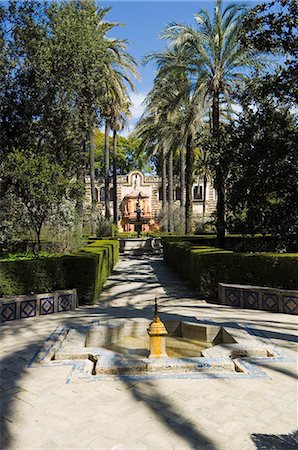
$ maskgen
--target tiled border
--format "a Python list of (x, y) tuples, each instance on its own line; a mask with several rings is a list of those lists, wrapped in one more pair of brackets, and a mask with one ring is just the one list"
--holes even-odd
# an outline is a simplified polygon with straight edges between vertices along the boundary
[(20, 319), (25, 318), (35, 317), (36, 316), (37, 308), (36, 309), (37, 300), (33, 299), (32, 299), (28, 300), (22, 301), (20, 303)]
[(66, 312), (74, 309), (78, 306), (77, 301), (77, 293), (75, 288), (70, 290), (64, 290), (47, 293), (31, 295), (30, 296), (26, 295), (0, 298), (0, 321), (3, 322), (22, 319), (27, 319), (35, 317), (43, 316), (59, 312)]
[(250, 309), (262, 310), (281, 313), (298, 315), (298, 291), (293, 291), (257, 286), (236, 285), (230, 284), (219, 283), (218, 288), (218, 293), (219, 303), (229, 306), (233, 306)]
[[(256, 363), (281, 363), (285, 362), (296, 363), (296, 359), (290, 356), (282, 349), (273, 344), (271, 340), (262, 332), (251, 325), (240, 326), (250, 334), (265, 344), (274, 356), (266, 358), (237, 358), (238, 365), (241, 366), (244, 372), (228, 372), (206, 373), (202, 372), (194, 373), (189, 372), (183, 373), (160, 373), (156, 372), (130, 375), (91, 375), (90, 366), (90, 362), (86, 360), (51, 360), (54, 350), (58, 346), (63, 345), (63, 341), (69, 330), (64, 328), (56, 328), (48, 337), (41, 348), (34, 354), (27, 368), (45, 367), (46, 368), (57, 366), (71, 366), (70, 371), (65, 382), (67, 384), (79, 382), (91, 382), (116, 380), (125, 381), (135, 381), (179, 379), (186, 379), (190, 380), (201, 379), (223, 379), (230, 380), (253, 379), (268, 379), (268, 376)], [(200, 322), (206, 322), (215, 323), (211, 318), (209, 321), (200, 320)], [(212, 358), (203, 358), (206, 363)]]
[(65, 294), (63, 295), (59, 295), (58, 298), (58, 312), (60, 312), (67, 311), (71, 309), (71, 300), (72, 302), (71, 295), (69, 294)]
[(55, 312), (55, 297), (53, 296), (49, 296), (51, 297), (45, 297), (40, 299), (40, 305), (39, 313), (40, 315), (44, 315), (51, 314)]
[(3, 321), (7, 321), (16, 320), (17, 316), (17, 307), (16, 309), (17, 304), (14, 302), (2, 304), (1, 311), (1, 322)]

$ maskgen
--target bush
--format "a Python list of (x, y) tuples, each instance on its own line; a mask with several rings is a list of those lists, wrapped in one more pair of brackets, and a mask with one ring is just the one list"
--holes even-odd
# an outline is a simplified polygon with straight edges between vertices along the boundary
[(96, 302), (104, 283), (118, 260), (119, 252), (118, 242), (110, 240), (104, 240), (100, 241), (96, 241), (80, 250), (77, 254), (65, 255), (57, 257), (41, 258), (35, 258), (30, 260), (0, 261), (0, 296), (7, 295), (16, 295), (47, 292), (60, 289), (69, 289), (76, 288), (78, 293), (80, 304), (92, 304)]
[(118, 229), (117, 225), (114, 225), (113, 222), (102, 217), (100, 217), (96, 228), (96, 236), (100, 238), (112, 237), (116, 237), (118, 233)]
[(185, 279), (189, 280), (192, 286), (196, 287), (203, 296), (210, 301), (217, 301), (217, 291), (219, 282), (226, 283), (265, 286), (284, 289), (296, 289), (298, 286), (298, 254), (258, 253), (254, 254), (246, 253), (238, 253), (213, 247), (196, 247), (187, 242), (168, 242), (164, 244), (164, 255), (165, 261)]
[[(226, 235), (226, 250), (231, 250), (235, 252), (273, 252), (278, 251), (297, 252), (298, 250), (297, 243), (293, 242), (285, 248), (276, 237), (258, 235), (250, 236), (236, 235)], [(216, 246), (216, 235), (211, 233), (205, 233), (200, 235), (165, 236), (162, 236), (163, 242), (168, 242), (172, 241), (181, 242), (188, 242), (193, 245), (206, 246)]]

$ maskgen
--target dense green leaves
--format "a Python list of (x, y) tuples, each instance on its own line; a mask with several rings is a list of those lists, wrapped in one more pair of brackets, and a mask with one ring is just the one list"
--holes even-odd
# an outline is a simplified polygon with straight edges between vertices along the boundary
[[(144, 151), (140, 150), (141, 140), (133, 136), (125, 137), (120, 135), (117, 139), (117, 174), (126, 174), (135, 168), (147, 172), (151, 172), (153, 169), (148, 161), (148, 158)], [(105, 134), (96, 129), (94, 138), (95, 150), (95, 169), (99, 175), (103, 175), (104, 171), (104, 135)], [(110, 140), (110, 147), (112, 147), (113, 142), (111, 137)]]
[[(27, 207), (31, 224), (38, 234), (42, 224), (53, 215), (59, 196), (61, 204), (67, 198), (69, 193), (64, 184), (72, 185), (74, 177), (83, 184), (90, 150), (90, 173), (94, 184), (93, 148), (91, 144), (93, 131), (104, 119), (113, 117), (115, 110), (120, 114), (125, 105), (125, 112), (129, 113), (128, 87), (133, 87), (129, 76), (135, 74), (135, 62), (126, 50), (126, 41), (106, 36), (117, 24), (106, 22), (105, 17), (111, 9), (99, 7), (95, 0), (75, 0), (45, 3), (31, 0), (25, 2), (11, 0), (7, 7), (0, 7), (0, 112), (0, 163), (1, 195), (15, 198), (11, 203), (11, 216), (15, 215), (13, 207), (21, 202)], [(76, 201), (79, 214), (83, 216), (82, 196), (78, 189), (73, 189), (72, 196)]]
[(272, 75), (266, 76), (259, 85), (259, 92), (263, 95), (269, 95), (277, 97), (279, 101), (297, 103), (298, 95), (298, 64), (297, 60), (298, 52), (298, 4), (296, 0), (277, 0), (265, 4), (259, 5), (251, 10), (244, 23), (246, 33), (243, 37), (244, 44), (250, 48), (264, 51), (273, 52), (283, 59), (283, 64), (280, 64)]
[(40, 246), (40, 237), (41, 229), (46, 220), (61, 213), (61, 207), (63, 200), (71, 198), (78, 195), (79, 187), (74, 180), (69, 181), (63, 174), (61, 167), (55, 163), (51, 163), (47, 157), (42, 155), (33, 157), (27, 152), (16, 151), (9, 154), (4, 163), (2, 180), (3, 190), (7, 186), (9, 191), (19, 201), (19, 205), (27, 216), (30, 224), (35, 231), (39, 248)]
[(231, 222), (230, 227), (246, 233), (270, 233), (277, 236), (285, 242), (297, 239), (298, 231), (298, 177), (297, 150), (296, 146), (298, 137), (297, 125), (292, 115), (286, 109), (279, 109), (269, 104), (260, 104), (256, 110), (249, 109), (242, 117), (238, 125), (230, 130), (232, 137), (230, 141), (234, 169), (231, 173), (229, 180), (229, 205)]

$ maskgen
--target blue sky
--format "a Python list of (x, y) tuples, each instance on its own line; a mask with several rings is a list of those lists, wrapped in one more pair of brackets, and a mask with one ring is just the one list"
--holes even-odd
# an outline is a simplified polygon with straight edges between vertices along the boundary
[[(162, 30), (169, 22), (175, 21), (193, 24), (193, 14), (197, 11), (202, 8), (206, 9), (212, 12), (215, 4), (215, 0), (195, 1), (182, 1), (168, 0), (162, 1), (154, 0), (150, 1), (136, 0), (129, 1), (121, 0), (116, 1), (100, 1), (99, 6), (110, 6), (113, 8), (107, 17), (109, 21), (121, 22), (127, 25), (113, 30), (111, 36), (118, 38), (126, 38), (129, 42), (129, 53), (141, 64), (143, 57), (149, 52), (158, 50), (163, 48), (164, 44), (159, 37)], [(132, 118), (126, 131), (125, 129), (125, 134), (132, 130), (143, 110), (142, 103), (153, 82), (155, 69), (153, 65), (148, 65), (144, 66), (140, 65), (138, 69), (141, 79), (136, 85), (138, 93), (130, 95), (133, 103), (132, 110)], [(245, 0), (245, 4), (251, 7), (266, 1), (249, 1)], [(228, 4), (232, 2), (223, 0), (223, 4)], [(235, 1), (232, 3), (243, 3), (243, 1)]]

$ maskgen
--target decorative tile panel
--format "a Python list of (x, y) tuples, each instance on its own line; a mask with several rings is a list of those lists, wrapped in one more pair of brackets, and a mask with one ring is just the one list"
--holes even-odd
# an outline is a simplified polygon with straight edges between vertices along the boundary
[(0, 298), (0, 323), (8, 321), (22, 319), (42, 316), (59, 312), (64, 312), (75, 309), (77, 305), (77, 294), (76, 289), (68, 289), (66, 290), (61, 290), (48, 293), (13, 296), (12, 297), (6, 296)]
[(258, 309), (259, 305), (258, 304), (258, 296), (259, 298), (258, 292), (248, 290), (244, 290), (243, 293), (244, 303), (244, 307), (247, 308)]
[(282, 312), (293, 314), (298, 314), (298, 296), (291, 296), (283, 295), (283, 303), (284, 311)]
[(12, 303), (8, 303), (2, 304), (1, 309), (1, 321), (3, 322), (7, 321), (16, 320), (16, 302)]
[(227, 288), (225, 290), (225, 297), (226, 305), (235, 306), (240, 306), (240, 295), (241, 293), (239, 289), (235, 289)]
[(65, 295), (60, 295), (58, 298), (58, 312), (67, 311), (71, 309), (71, 295), (69, 294)]
[(278, 301), (278, 295), (273, 293), (263, 293), (262, 298), (262, 305), (264, 310), (272, 311), (277, 312), (279, 308)]
[[(236, 306), (252, 309), (257, 309), (275, 312), (298, 315), (298, 290), (286, 290), (275, 288), (260, 286), (241, 285), (220, 283), (218, 285), (218, 298), (220, 303), (225, 305)], [(240, 305), (238, 305), (238, 297), (240, 300)]]
[(54, 313), (54, 298), (53, 296), (51, 297), (40, 298), (40, 307), (39, 311), (40, 315), (43, 315), (50, 314)]
[(24, 318), (35, 317), (36, 315), (36, 306), (37, 300), (32, 300), (34, 299), (30, 300), (24, 301), (21, 302), (20, 311), (20, 318)]

